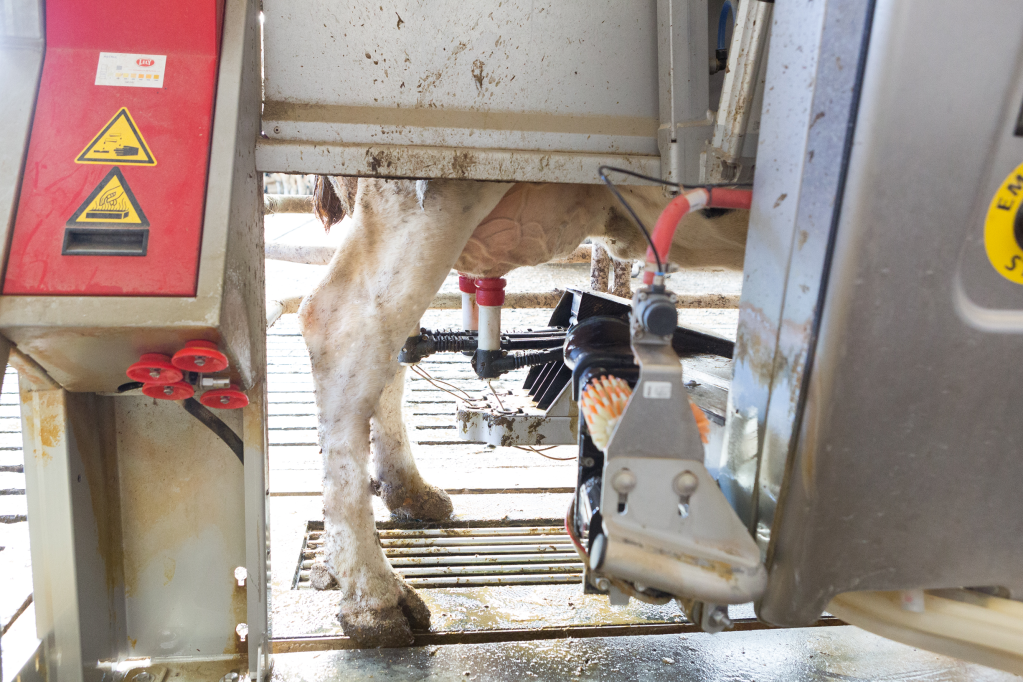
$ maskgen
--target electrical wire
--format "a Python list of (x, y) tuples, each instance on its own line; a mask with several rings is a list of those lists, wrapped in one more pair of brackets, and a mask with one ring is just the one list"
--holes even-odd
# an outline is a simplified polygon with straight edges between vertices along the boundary
[[(551, 460), (558, 461), (567, 461), (576, 459), (575, 456), (565, 458), (553, 457), (543, 453), (547, 450), (553, 449), (556, 446), (550, 446), (541, 451), (533, 446), (516, 446), (511, 447), (525, 451), (529, 451)], [(497, 402), (502, 411), (507, 411), (503, 404), (498, 394), (492, 385), (492, 380), (487, 380), (487, 385)]]
[[(447, 382), (434, 378), (425, 370), (416, 365), (411, 366), (411, 370), (436, 388), (450, 395), (472, 407), (476, 408), (475, 400), (465, 391)], [(450, 387), (450, 391), (439, 384), (441, 384)]]
[[(577, 459), (575, 456), (562, 458), (560, 457), (554, 457), (544, 454), (544, 451), (538, 449), (533, 446), (511, 446), (517, 449), (531, 452), (545, 458), (556, 461), (569, 461)], [(556, 446), (551, 446), (545, 449), (552, 449)]]
[(657, 264), (658, 272), (663, 272), (663, 265), (650, 234), (645, 226), (631, 206), (624, 198), (612, 181), (606, 175), (606, 171), (625, 172), (632, 175), (633, 173), (609, 166), (600, 166), (598, 169), (598, 174), (600, 178), (608, 187), (617, 199), (626, 209), (639, 227), (650, 247), (653, 251)]
[[(648, 230), (632, 207), (625, 199), (615, 185), (607, 176), (607, 172), (615, 172), (653, 183), (676, 188), (682, 190), (686, 188), (681, 184), (665, 180), (626, 169), (605, 165), (598, 167), (598, 177), (605, 183), (616, 198), (626, 209), (640, 229), (652, 251), (657, 263), (657, 271), (661, 274), (664, 270), (664, 266), (657, 249)], [(720, 183), (718, 184), (708, 184), (693, 186), (693, 190), (702, 187), (708, 189), (718, 187), (753, 187), (749, 184)]]
[[(477, 405), (477, 400), (472, 398), (466, 391), (440, 379), (435, 378), (418, 365), (412, 365), (411, 368), (413, 372), (439, 390), (450, 395), (459, 401), (474, 409), (485, 409), (485, 406)], [(567, 461), (576, 459), (575, 456), (565, 458), (553, 457), (544, 453), (548, 450), (552, 449), (556, 446), (550, 446), (541, 450), (531, 446), (512, 446), (518, 449), (528, 451), (554, 461)], [(506, 411), (500, 398), (489, 380), (488, 385), (502, 411)]]
[(574, 497), (569, 506), (565, 519), (565, 526), (566, 532), (571, 540), (577, 552), (588, 566), (589, 562), (588, 552), (581, 543), (575, 531), (574, 523), (575, 503)]

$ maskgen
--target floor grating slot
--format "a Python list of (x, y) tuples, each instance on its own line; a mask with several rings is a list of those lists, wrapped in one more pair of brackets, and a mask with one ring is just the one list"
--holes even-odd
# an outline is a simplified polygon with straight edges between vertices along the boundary
[[(545, 520), (531, 525), (511, 526), (396, 527), (379, 529), (380, 542), (392, 567), (413, 587), (428, 588), (472, 586), (579, 584), (582, 578), (583, 565), (563, 527), (556, 520)], [(310, 589), (309, 570), (315, 562), (323, 560), (322, 522), (312, 522), (308, 525), (294, 584), (296, 590)]]

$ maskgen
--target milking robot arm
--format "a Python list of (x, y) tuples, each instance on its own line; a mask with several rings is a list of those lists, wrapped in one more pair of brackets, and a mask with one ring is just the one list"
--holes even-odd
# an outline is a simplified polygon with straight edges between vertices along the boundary
[(703, 464), (704, 454), (700, 431), (683, 384), (683, 367), (670, 342), (678, 321), (673, 296), (659, 283), (636, 293), (630, 323), (614, 318), (593, 320), (570, 329), (566, 343), (566, 363), (573, 371), (573, 392), (579, 396), (579, 473), (574, 501), (566, 524), (586, 562), (586, 588), (608, 593), (613, 605), (627, 602), (630, 597), (662, 603), (673, 597), (679, 599), (691, 618), (709, 631), (719, 631), (728, 625), (726, 605), (754, 601), (761, 593), (767, 580), (758, 547)]

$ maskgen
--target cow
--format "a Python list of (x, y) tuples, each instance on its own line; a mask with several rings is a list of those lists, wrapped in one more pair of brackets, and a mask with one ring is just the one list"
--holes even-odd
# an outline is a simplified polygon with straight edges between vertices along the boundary
[[(414, 180), (320, 176), (315, 187), (315, 212), (328, 229), (346, 215), (351, 219), (339, 224), (344, 233), (324, 278), (302, 302), (298, 317), (310, 357), (318, 414), (319, 443), (322, 448), (325, 562), (312, 567), (312, 586), (322, 589), (336, 585), (342, 594), (339, 619), (345, 633), (362, 646), (404, 646), (413, 643), (413, 630), (430, 628), (430, 613), (422, 599), (391, 569), (377, 537), (371, 497), (378, 494), (390, 512), (401, 517), (440, 522), (454, 510), (448, 494), (424, 480), (415, 466), (401, 412), (405, 372), (395, 358), (451, 270), (482, 278), (501, 277), (517, 267), (537, 265), (569, 254), (588, 237), (619, 260), (640, 258), (647, 248), (644, 236), (607, 187), (600, 185), (510, 183), (460, 180)], [(742, 268), (748, 221), (748, 211), (699, 211), (683, 218), (670, 250), (670, 261), (681, 266)], [(621, 191), (645, 225), (652, 226), (668, 200), (660, 186), (625, 186)]]

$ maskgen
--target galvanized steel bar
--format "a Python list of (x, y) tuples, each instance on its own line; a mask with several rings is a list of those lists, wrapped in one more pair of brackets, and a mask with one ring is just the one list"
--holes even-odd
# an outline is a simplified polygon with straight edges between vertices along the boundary
[(410, 577), (405, 579), (406, 583), (414, 587), (449, 587), (495, 585), (507, 584), (512, 585), (568, 584), (579, 582), (582, 578), (582, 572), (576, 574), (530, 575), (483, 577), (475, 576), (422, 578)]
[(412, 576), (471, 575), (502, 576), (507, 575), (553, 574), (576, 573), (581, 573), (583, 569), (582, 564), (578, 561), (573, 564), (520, 564), (489, 566), (472, 565), (460, 566), (397, 567), (395, 572), (404, 577)]
[(460, 565), (488, 564), (495, 565), (511, 563), (551, 563), (574, 564), (579, 562), (579, 557), (576, 551), (571, 552), (495, 555), (485, 555), (434, 557), (388, 558), (393, 568), (413, 566), (449, 565), (453, 566)]
[(735, 14), (735, 24), (722, 91), (721, 98), (714, 125), (714, 133), (704, 166), (705, 181), (710, 183), (729, 182), (737, 180), (739, 171), (733, 166), (740, 158), (749, 121), (762, 59), (768, 39), (773, 3), (760, 0), (742, 0), (736, 3)]
[(482, 538), (462, 537), (420, 538), (403, 540), (399, 539), (381, 539), (381, 544), (385, 550), (392, 548), (413, 547), (431, 547), (480, 545), (484, 544), (495, 545), (517, 545), (536, 546), (571, 545), (571, 541), (565, 536), (557, 537), (541, 540), (534, 536), (502, 536)]
[(564, 528), (560, 526), (551, 526), (549, 527), (498, 527), (431, 529), (390, 529), (377, 531), (381, 538), (440, 537), (454, 537), (517, 536), (528, 535), (532, 536), (551, 535), (566, 535)]

